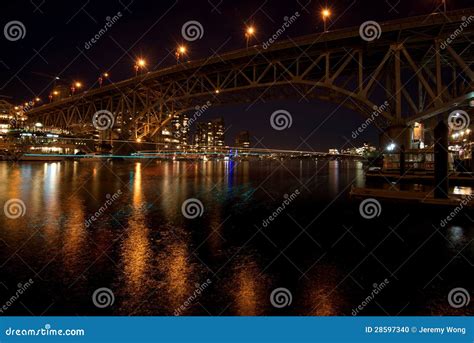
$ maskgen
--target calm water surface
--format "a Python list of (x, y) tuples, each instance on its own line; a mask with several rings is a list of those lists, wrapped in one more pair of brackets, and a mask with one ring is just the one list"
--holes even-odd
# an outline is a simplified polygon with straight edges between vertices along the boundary
[[(359, 202), (348, 199), (351, 185), (364, 186), (366, 179), (360, 162), (293, 160), (285, 162), (129, 162), (0, 163), (0, 198), (2, 206), (10, 198), (22, 199), (26, 206), (25, 216), (15, 219), (0, 215), (0, 303), (5, 304), (21, 285), (31, 278), (34, 283), (2, 314), (12, 315), (349, 315), (364, 302), (360, 315), (449, 315), (474, 314), (472, 302), (466, 307), (455, 309), (448, 305), (447, 297), (450, 290), (458, 286), (473, 291), (474, 215), (464, 210), (447, 226), (441, 229), (440, 222), (450, 211), (443, 209), (429, 209), (383, 203), (380, 217), (370, 220), (360, 217)], [(198, 198), (205, 208), (202, 217), (187, 219), (182, 212), (182, 203), (189, 198)], [(110, 306), (100, 309), (93, 305), (92, 294), (103, 286), (113, 291), (115, 302)], [(292, 292), (291, 305), (281, 308), (272, 307), (269, 295), (280, 286)], [(382, 282), (387, 284), (371, 301), (363, 302)], [(274, 212), (286, 201), (290, 203), (280, 212)], [(85, 222), (100, 210), (96, 220)]]

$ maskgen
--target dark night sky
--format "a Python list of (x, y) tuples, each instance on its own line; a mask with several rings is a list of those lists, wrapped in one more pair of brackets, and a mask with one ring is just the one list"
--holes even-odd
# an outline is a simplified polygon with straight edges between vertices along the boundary
[[(299, 11), (301, 16), (285, 33), (281, 39), (322, 31), (322, 24), (318, 14), (325, 1), (300, 0), (296, 1), (270, 0), (235, 1), (231, 0), (128, 0), (92, 1), (17, 0), (1, 2), (0, 8), (2, 29), (8, 21), (19, 20), (26, 26), (26, 37), (13, 43), (0, 36), (0, 94), (17, 103), (29, 100), (38, 95), (46, 99), (50, 91), (49, 79), (34, 72), (60, 76), (67, 80), (80, 80), (90, 86), (95, 82), (100, 72), (109, 71), (114, 82), (133, 75), (133, 60), (138, 56), (145, 56), (154, 69), (173, 64), (174, 58), (171, 51), (182, 41), (181, 26), (189, 20), (198, 20), (204, 26), (204, 35), (202, 39), (189, 44), (191, 58), (207, 57), (221, 47), (222, 52), (244, 47), (243, 28), (246, 23), (255, 23), (260, 40), (270, 36), (281, 26), (284, 17)], [(205, 115), (210, 118), (223, 115), (229, 127), (227, 143), (231, 143), (236, 132), (248, 128), (252, 135), (263, 139), (262, 144), (273, 147), (325, 150), (329, 147), (342, 145), (356, 127), (364, 120), (362, 116), (345, 109), (339, 109), (332, 114), (336, 106), (315, 101), (307, 102), (295, 99), (277, 102), (258, 103), (251, 107), (247, 105), (213, 108)], [(338, 0), (329, 2), (334, 14), (330, 29), (359, 25), (368, 20), (382, 21), (433, 12), (442, 0), (358, 0)], [(293, 126), (284, 132), (273, 130), (269, 124), (269, 118), (272, 112), (281, 108), (290, 111), (293, 117)], [(112, 16), (120, 11), (123, 15), (117, 23), (88, 50), (83, 47), (105, 24), (107, 16)], [(448, 0), (448, 9), (472, 7), (472, 0)], [(360, 141), (367, 140), (377, 143), (378, 131), (372, 128), (362, 135)], [(315, 132), (303, 146), (301, 140), (316, 128)]]

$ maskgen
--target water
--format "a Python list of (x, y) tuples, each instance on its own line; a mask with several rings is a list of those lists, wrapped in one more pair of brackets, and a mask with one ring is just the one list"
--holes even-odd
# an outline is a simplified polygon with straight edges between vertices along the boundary
[[(358, 201), (350, 201), (350, 185), (363, 186), (365, 181), (362, 163), (348, 161), (294, 160), (284, 162), (230, 162), (220, 161), (198, 162), (83, 162), (0, 164), (0, 198), (2, 206), (8, 199), (19, 198), (25, 203), (25, 215), (15, 220), (0, 215), (0, 305), (6, 304), (1, 315), (360, 315), (461, 315), (474, 313), (472, 302), (458, 309), (449, 306), (448, 293), (458, 286), (473, 291), (473, 214), (464, 208), (444, 229), (439, 222), (449, 214), (448, 210), (383, 203), (380, 216), (370, 220), (360, 217)], [(203, 203), (203, 215), (191, 220), (183, 216), (182, 203), (191, 197)], [(104, 287), (111, 290), (115, 302), (103, 308), (94, 305), (93, 292)], [(282, 287), (288, 290), (287, 297), (276, 298), (289, 305), (280, 308), (272, 305), (271, 292)], [(11, 297), (31, 279), (33, 283), (12, 301)]]

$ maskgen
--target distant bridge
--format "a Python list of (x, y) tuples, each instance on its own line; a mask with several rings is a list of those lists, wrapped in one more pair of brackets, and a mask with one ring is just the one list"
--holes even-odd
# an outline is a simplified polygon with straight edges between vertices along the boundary
[(310, 151), (290, 150), (280, 149), (258, 148), (228, 147), (210, 147), (202, 149), (195, 149), (191, 148), (173, 151), (168, 149), (160, 150), (143, 150), (133, 154), (133, 156), (138, 156), (146, 158), (169, 156), (210, 156), (214, 155), (221, 156), (262, 156), (280, 158), (278, 157), (287, 158), (336, 158), (359, 159), (364, 159), (364, 156), (356, 154), (342, 153), (333, 154), (333, 153)]
[[(266, 49), (259, 45), (150, 72), (34, 108), (27, 113), (30, 122), (40, 122), (44, 125), (72, 129), (92, 125), (92, 116), (99, 110), (109, 111), (116, 117), (114, 129), (120, 128), (122, 139), (152, 139), (175, 113), (192, 110), (209, 102), (214, 106), (226, 104), (254, 102), (259, 99), (300, 98), (317, 99), (340, 104), (374, 120), (375, 124), (385, 128), (392, 125), (405, 125), (466, 105), (474, 96), (474, 73), (472, 65), (474, 60), (474, 22), (464, 25), (474, 14), (474, 8), (443, 13), (439, 13), (380, 23), (381, 37), (369, 42), (361, 38), (358, 27), (313, 34), (275, 43)], [(380, 114), (373, 115), (375, 106), (379, 107)], [(388, 106), (381, 106), (386, 99)]]

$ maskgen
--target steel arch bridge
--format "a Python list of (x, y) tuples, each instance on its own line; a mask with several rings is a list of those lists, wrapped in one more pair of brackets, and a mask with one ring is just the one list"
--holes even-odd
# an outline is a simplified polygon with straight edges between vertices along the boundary
[[(269, 47), (258, 45), (208, 58), (192, 61), (150, 72), (31, 109), (27, 114), (30, 122), (41, 122), (44, 126), (69, 129), (92, 127), (92, 116), (99, 110), (110, 111), (115, 117), (115, 128), (121, 127), (121, 134), (134, 139), (153, 138), (174, 113), (189, 111), (210, 102), (213, 106), (235, 103), (249, 103), (264, 99), (287, 98), (291, 97), (319, 99), (337, 103), (375, 120), (378, 126), (405, 125), (446, 112), (457, 106), (465, 106), (474, 95), (473, 47), (474, 35), (474, 8), (380, 23), (382, 33), (378, 39), (367, 41), (361, 38), (359, 27), (309, 35), (275, 43)], [(375, 107), (381, 112), (373, 117)]]

